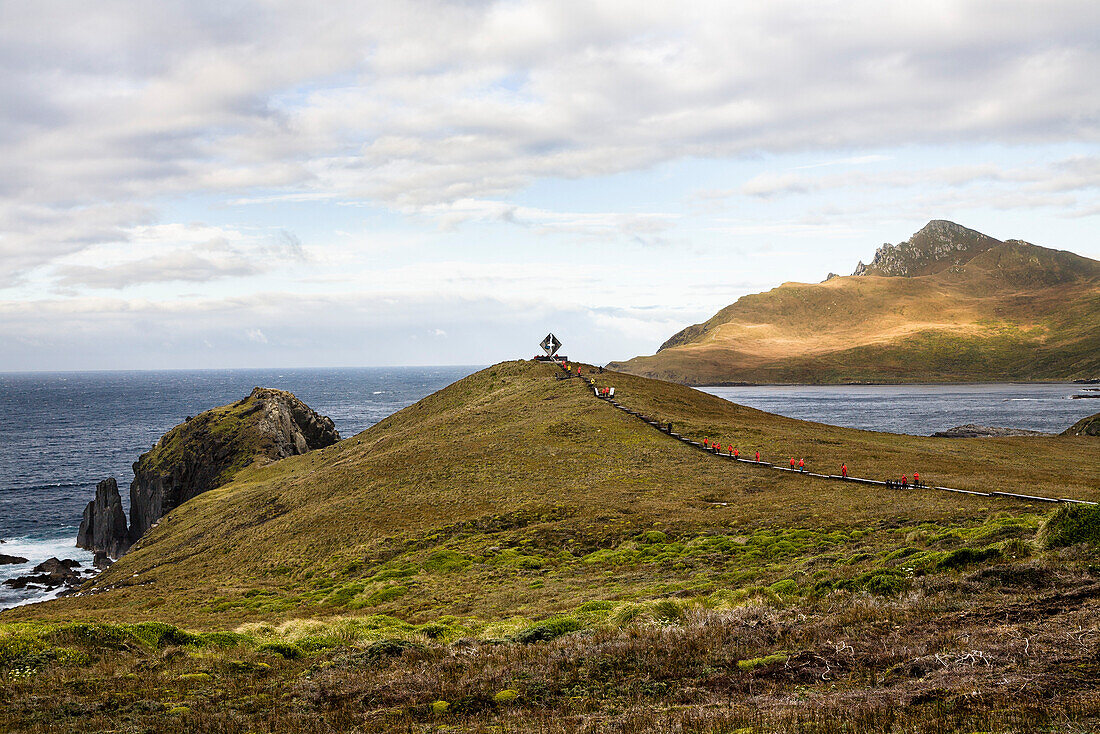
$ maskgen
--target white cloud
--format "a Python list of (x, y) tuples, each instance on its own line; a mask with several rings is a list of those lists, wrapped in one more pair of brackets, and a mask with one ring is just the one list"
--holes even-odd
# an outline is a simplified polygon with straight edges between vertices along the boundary
[[(238, 202), (348, 199), (449, 216), (458, 201), (506, 199), (536, 180), (581, 178), (644, 168), (668, 160), (802, 150), (832, 150), (979, 140), (1012, 143), (1095, 141), (1100, 137), (1100, 97), (1093, 76), (1100, 63), (1100, 6), (1091, 2), (1012, 3), (936, 2), (931, 8), (864, 2), (807, 5), (800, 2), (703, 4), (527, 0), (522, 2), (458, 5), (427, 2), (288, 4), (167, 2), (140, 9), (129, 3), (31, 3), (7, 8), (0, 36), (0, 249), (6, 278), (92, 243), (107, 241), (150, 216), (149, 208), (158, 197), (204, 192)], [(828, 163), (869, 163), (868, 156), (848, 156)]]

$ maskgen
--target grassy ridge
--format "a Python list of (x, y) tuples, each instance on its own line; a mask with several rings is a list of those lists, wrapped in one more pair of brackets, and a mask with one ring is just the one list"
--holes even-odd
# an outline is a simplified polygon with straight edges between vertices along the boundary
[[(151, 617), (196, 628), (226, 629), (246, 622), (384, 612), (418, 624), (447, 616), (492, 620), (519, 616), (532, 619), (567, 611), (591, 600), (637, 601), (674, 593), (701, 594), (775, 583), (795, 569), (811, 575), (828, 563), (837, 536), (848, 555), (893, 550), (898, 540), (887, 528), (983, 524), (992, 512), (1035, 513), (1037, 508), (930, 492), (891, 493), (742, 466), (708, 457), (595, 400), (579, 380), (562, 380), (553, 366), (517, 362), (497, 365), (460, 381), (358, 435), (329, 448), (240, 472), (230, 484), (199, 496), (171, 513), (137, 548), (95, 581), (92, 594), (10, 612), (13, 618), (144, 620)], [(864, 432), (786, 419), (735, 405), (685, 387), (607, 372), (600, 382), (615, 386), (623, 402), (676, 425), (682, 433), (737, 443), (745, 453), (760, 449), (765, 459), (805, 458), (811, 470), (836, 471), (843, 460), (857, 476), (895, 477), (918, 470), (929, 480), (956, 486), (1100, 499), (1094, 480), (1100, 465), (1090, 437), (1017, 438), (963, 441)], [(661, 532), (668, 540), (635, 549), (648, 532)], [(857, 563), (843, 570), (871, 571)]]

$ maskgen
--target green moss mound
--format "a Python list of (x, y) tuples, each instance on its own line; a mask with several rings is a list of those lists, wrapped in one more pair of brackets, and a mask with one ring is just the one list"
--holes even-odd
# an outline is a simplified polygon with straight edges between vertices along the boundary
[(1058, 548), (1084, 543), (1096, 548), (1100, 547), (1100, 505), (1068, 505), (1060, 508), (1052, 514), (1043, 527), (1042, 531), (1043, 545), (1047, 548)]

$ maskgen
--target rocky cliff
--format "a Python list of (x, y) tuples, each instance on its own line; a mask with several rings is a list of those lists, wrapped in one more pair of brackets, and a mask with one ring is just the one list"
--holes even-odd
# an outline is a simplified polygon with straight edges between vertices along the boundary
[(76, 542), (77, 547), (93, 551), (102, 551), (112, 558), (118, 558), (131, 546), (131, 540), (116, 480), (112, 477), (98, 483), (96, 487), (96, 497), (85, 507)]
[(340, 439), (332, 420), (317, 413), (289, 392), (257, 387), (247, 398), (227, 406), (216, 408), (189, 419), (168, 432), (133, 465), (135, 478), (130, 487), (130, 524), (126, 527), (114, 479), (99, 483), (96, 500), (86, 509), (77, 544), (94, 551), (101, 550), (116, 558), (140, 538), (165, 514), (195, 496), (227, 483), (239, 470), (255, 462), (268, 462), (331, 445)]
[(853, 276), (871, 275), (909, 277), (934, 274), (953, 267), (958, 267), (1002, 242), (976, 231), (946, 220), (932, 220), (908, 240), (897, 245), (886, 243), (877, 250), (870, 265), (859, 262)]
[(1068, 436), (1100, 436), (1100, 412), (1089, 417), (1083, 418), (1061, 434)]

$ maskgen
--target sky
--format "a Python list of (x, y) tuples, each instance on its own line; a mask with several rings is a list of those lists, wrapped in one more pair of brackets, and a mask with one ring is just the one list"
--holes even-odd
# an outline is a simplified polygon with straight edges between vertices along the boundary
[(71, 2), (0, 0), (0, 371), (479, 364), (532, 356), (548, 330), (560, 336), (563, 353), (595, 364), (653, 352), (668, 336), (752, 292), (849, 273), (885, 242), (902, 242), (931, 219), (948, 219), (998, 238), (1015, 238), (1100, 259), (1100, 2), (1083, 1), (657, 2), (626, 1), (377, 2)]

